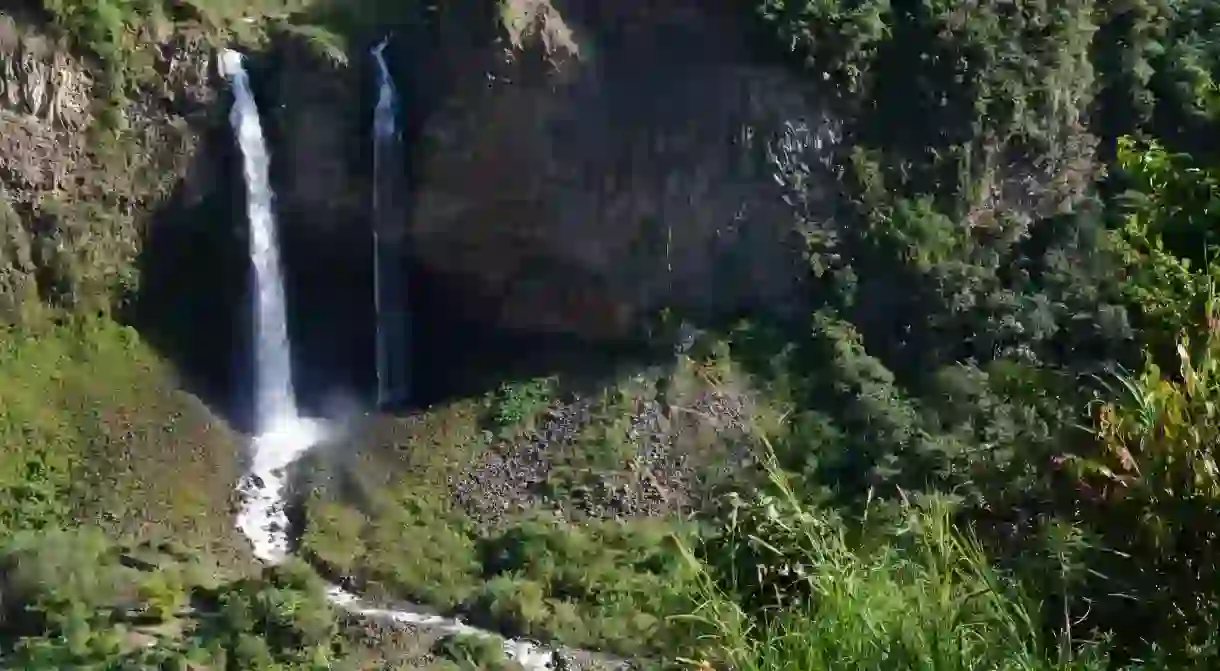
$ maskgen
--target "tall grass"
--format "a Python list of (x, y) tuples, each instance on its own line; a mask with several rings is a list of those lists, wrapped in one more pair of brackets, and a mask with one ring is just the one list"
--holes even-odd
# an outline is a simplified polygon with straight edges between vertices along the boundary
[[(701, 633), (688, 661), (701, 666), (745, 671), (802, 670), (1023, 670), (1089, 671), (1110, 668), (1100, 643), (1072, 641), (1069, 634), (1044, 634), (1039, 605), (1014, 580), (993, 568), (977, 542), (954, 527), (948, 506), (935, 501), (921, 505), (905, 502), (901, 524), (859, 534), (829, 513), (810, 508), (798, 500), (772, 460), (771, 481), (778, 494), (737, 503), (719, 549), (755, 555), (756, 572), (701, 570), (700, 597), (694, 612), (684, 618)], [(747, 608), (741, 594), (757, 589), (760, 578), (788, 597), (767, 608)], [(688, 549), (688, 561), (703, 566)]]
[[(1205, 278), (1199, 282), (1206, 302), (1195, 337), (1182, 333), (1176, 341), (1175, 358), (1160, 362), (1149, 352), (1141, 371), (1120, 371), (1104, 381), (1108, 393), (1093, 406), (1093, 441), (1059, 459), (1077, 500), (1075, 511), (1079, 526), (1092, 530), (1098, 551), (1089, 556), (1089, 565), (1107, 580), (1095, 581), (1092, 619), (1101, 628), (1117, 632), (1117, 638), (1155, 645), (1180, 666), (1215, 669), (1220, 663), (1220, 511), (1220, 315), (1220, 297), (1215, 281)], [(1219, 264), (1206, 272), (1220, 272)]]

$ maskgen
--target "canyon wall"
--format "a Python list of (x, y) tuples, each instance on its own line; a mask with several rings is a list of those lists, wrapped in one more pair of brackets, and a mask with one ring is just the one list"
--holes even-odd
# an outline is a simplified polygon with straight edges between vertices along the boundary
[[(599, 342), (637, 338), (648, 318), (665, 307), (708, 320), (753, 311), (800, 311), (799, 288), (808, 270), (800, 228), (833, 226), (842, 194), (828, 157), (850, 144), (815, 81), (752, 50), (738, 7), (727, 1), (474, 0), (447, 4), (423, 23), (375, 21), (347, 30), (346, 63), (299, 31), (267, 29), (267, 39), (244, 44), (269, 139), (300, 375), (365, 388), (372, 370), (371, 225), (373, 72), (367, 48), (390, 32), (389, 61), (403, 99), (404, 147), (400, 215), (378, 221), (383, 237), (400, 241), (413, 293), (425, 306), (467, 323), (525, 333), (565, 334)], [(127, 92), (117, 132), (94, 133), (102, 97), (95, 66), (36, 19), (0, 13), (0, 319), (15, 321), (32, 306), (131, 307), (150, 331), (200, 376), (234, 368), (230, 353), (240, 345), (246, 260), (239, 171), (226, 127), (227, 97), (211, 63), (222, 39), (183, 31), (147, 36), (147, 77)], [(1031, 211), (1048, 209), (1038, 184), (1062, 177), (996, 168), (996, 187), (984, 195), (970, 220), (983, 221), (992, 200), (1032, 199)], [(801, 203), (794, 207), (792, 175), (799, 173)]]
[(650, 312), (669, 307), (705, 317), (752, 309), (781, 310), (792, 303), (800, 275), (798, 247), (791, 210), (783, 201), (766, 152), (789, 122), (809, 124), (829, 144), (835, 131), (808, 86), (779, 66), (760, 64), (747, 52), (739, 16), (722, 2), (553, 2), (514, 0), (502, 5), (501, 36), (489, 44), (446, 49), (443, 71), (451, 73), (450, 91), (426, 122), (417, 149), (417, 197), (409, 225), (411, 250), (419, 264), (453, 280), (465, 297), (461, 304), (515, 330), (570, 332), (597, 339), (627, 338)]
[[(667, 306), (706, 315), (786, 304), (800, 275), (792, 224), (765, 154), (784, 122), (804, 122), (830, 133), (810, 91), (777, 66), (752, 64), (730, 11), (700, 3), (554, 3), (513, 0), (485, 27), (460, 11), (437, 29), (436, 46), (428, 52), (397, 39), (394, 68), (415, 119), (408, 140), (409, 201), (399, 226), (389, 223), (384, 235), (404, 238), (404, 252), (464, 316), (492, 326), (610, 339), (630, 337), (646, 314)], [(5, 210), (5, 223), (4, 306), (9, 313), (36, 294), (64, 302), (101, 299), (139, 281), (137, 261), (159, 205), (180, 213), (210, 198), (233, 203), (227, 148), (206, 145), (225, 113), (206, 51), (181, 39), (156, 51), (162, 82), (123, 109), (127, 120), (118, 151), (104, 152), (87, 132), (97, 97), (88, 67), (61, 42), (8, 16), (1, 37)], [(318, 298), (311, 305), (360, 303), (346, 294), (367, 280), (371, 164), (368, 143), (372, 100), (364, 54), (356, 48), (347, 68), (326, 62), (297, 40), (284, 39), (254, 57), (255, 83), (273, 145), (278, 204), (294, 284)], [(331, 321), (363, 318), (348, 309), (325, 317)], [(228, 221), (213, 221), (217, 229), (233, 228), (230, 243), (244, 235)], [(180, 229), (199, 224), (163, 221)]]

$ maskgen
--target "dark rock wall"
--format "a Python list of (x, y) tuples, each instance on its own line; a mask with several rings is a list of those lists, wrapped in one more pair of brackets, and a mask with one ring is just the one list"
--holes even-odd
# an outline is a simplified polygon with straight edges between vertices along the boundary
[(428, 119), (418, 151), (418, 196), (409, 229), (415, 261), (443, 276), (457, 278), (468, 309), (501, 326), (517, 330), (573, 333), (590, 339), (609, 340), (631, 336), (647, 313), (667, 306), (706, 316), (792, 304), (800, 275), (791, 216), (770, 173), (765, 149), (787, 121), (803, 121), (830, 131), (809, 87), (779, 68), (754, 64), (729, 13), (710, 4), (568, 2), (551, 4), (522, 0), (504, 4), (502, 40), (444, 54), (454, 80), (441, 108)]
[(373, 73), (360, 51), (346, 67), (336, 67), (295, 40), (282, 40), (259, 61), (260, 74), (254, 81), (272, 154), (272, 174), (285, 275), (296, 382), (306, 404), (321, 402), (315, 392), (326, 390), (351, 395), (368, 393), (375, 381), (372, 245), (371, 232), (372, 179), (371, 128), (374, 98), (368, 79)]
[[(779, 67), (755, 64), (740, 41), (734, 13), (717, 4), (516, 0), (457, 3), (422, 26), (396, 27), (390, 58), (403, 102), (404, 145), (401, 217), (380, 222), (383, 234), (399, 238), (417, 313), (420, 348), (441, 346), (457, 324), (610, 342), (633, 338), (648, 313), (666, 306), (705, 316), (792, 308), (801, 272), (792, 216), (771, 173), (768, 148), (787, 122), (804, 122), (829, 139), (831, 128), (808, 87)], [(102, 153), (85, 133), (93, 92), (88, 69), (66, 49), (11, 21), (0, 34), (5, 88), (0, 93), (0, 175), (6, 207), (0, 208), (0, 310), (18, 314), (34, 295), (69, 306), (130, 303), (132, 317), (203, 387), (224, 398), (246, 384), (248, 266), (240, 166), (227, 125), (229, 97), (214, 70), (212, 49), (181, 37), (156, 49), (160, 78), (130, 105), (118, 152)], [(299, 389), (367, 393), (373, 376), (371, 120), (375, 94), (367, 48), (380, 34), (358, 35), (347, 66), (330, 63), (299, 36), (281, 36), (250, 58), (250, 70), (271, 147)], [(43, 63), (45, 77), (29, 83), (24, 61)]]

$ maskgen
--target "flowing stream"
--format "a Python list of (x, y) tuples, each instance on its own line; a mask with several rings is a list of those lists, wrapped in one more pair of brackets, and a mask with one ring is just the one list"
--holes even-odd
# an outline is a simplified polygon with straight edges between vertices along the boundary
[[(281, 561), (289, 554), (288, 523), (284, 508), (285, 468), (327, 436), (327, 428), (322, 422), (299, 415), (291, 379), (291, 356), (286, 317), (286, 307), (273, 208), (273, 194), (269, 179), (269, 158), (255, 101), (240, 52), (225, 49), (220, 58), (220, 71), (231, 82), (234, 98), (230, 119), (242, 154), (250, 232), (250, 253), (254, 269), (255, 301), (255, 437), (252, 442), (251, 469), (238, 485), (243, 501), (236, 523), (240, 531), (252, 541), (254, 556), (270, 565)], [(493, 635), (456, 620), (406, 609), (394, 610), (371, 607), (337, 585), (328, 587), (328, 596), (335, 605), (353, 613), (453, 633)], [(552, 653), (527, 641), (505, 640), (505, 653), (528, 669), (546, 669), (552, 660)]]

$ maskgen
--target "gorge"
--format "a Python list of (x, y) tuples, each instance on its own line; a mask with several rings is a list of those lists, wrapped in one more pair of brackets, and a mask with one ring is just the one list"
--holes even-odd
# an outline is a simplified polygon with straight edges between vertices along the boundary
[(455, 0), (21, 0), (0, 6), (0, 668), (352, 671), (589, 668), (887, 670), (919, 667), (1096, 671), (1215, 668), (1220, 487), (1216, 482), (1220, 362), (1215, 221), (1220, 201), (1220, 12), (1203, 0), (924, 2), (901, 0)]

